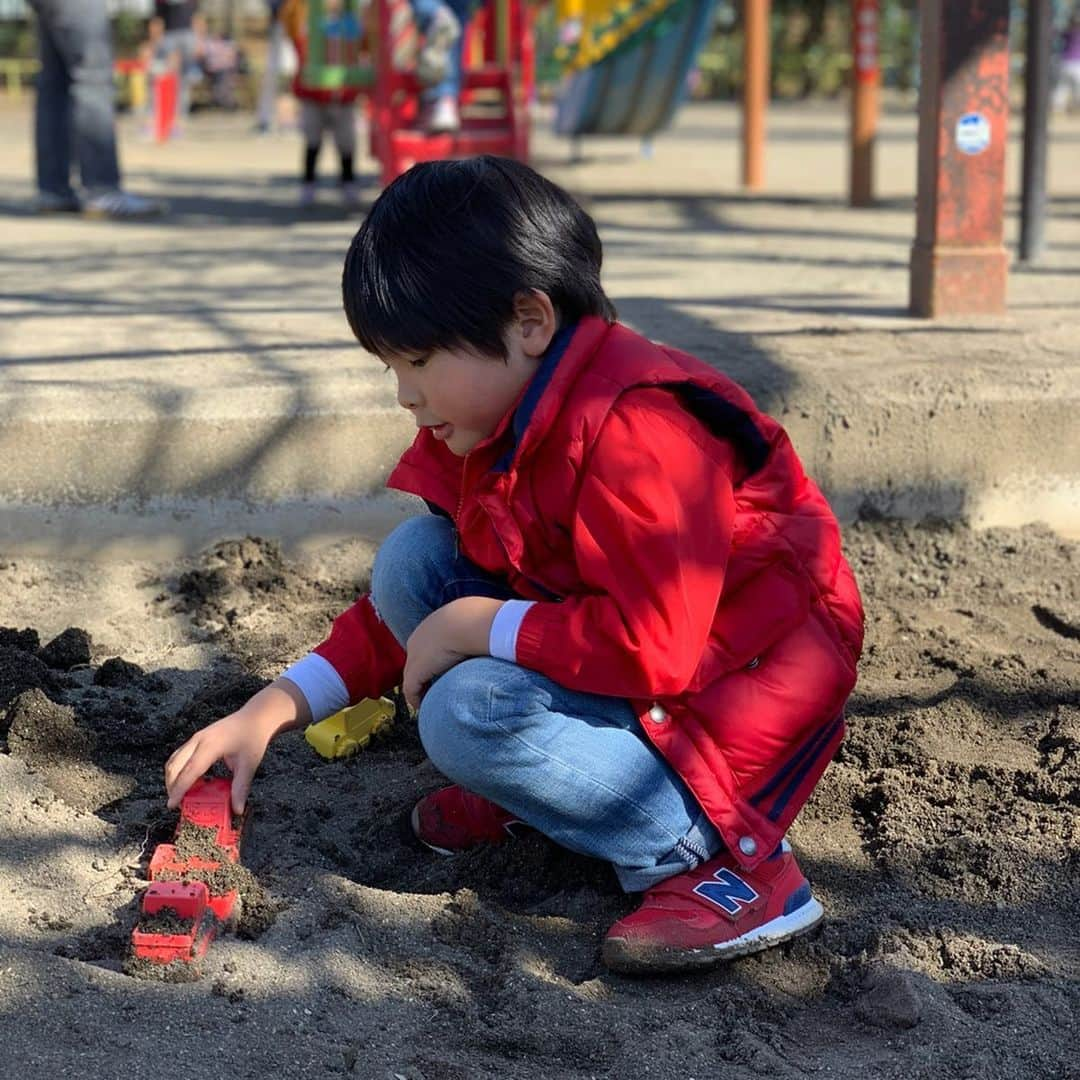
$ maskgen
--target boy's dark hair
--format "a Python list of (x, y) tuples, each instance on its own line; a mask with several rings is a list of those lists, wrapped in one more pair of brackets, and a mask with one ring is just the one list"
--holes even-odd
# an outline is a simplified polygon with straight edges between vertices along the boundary
[(601, 243), (593, 219), (562, 189), (528, 167), (509, 159), (486, 156), (466, 160), (420, 163), (398, 178), (380, 195), (353, 240), (346, 258), (342, 285), (345, 311), (353, 333), (364, 348), (378, 356), (422, 354), (437, 348), (471, 347), (485, 355), (505, 359), (504, 332), (512, 320), (516, 294), (540, 289), (550, 297), (562, 326), (592, 314), (614, 322), (617, 312), (600, 285)]

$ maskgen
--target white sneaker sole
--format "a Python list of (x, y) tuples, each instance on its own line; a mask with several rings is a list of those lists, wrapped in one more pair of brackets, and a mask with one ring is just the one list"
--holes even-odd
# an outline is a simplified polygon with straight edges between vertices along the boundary
[(602, 957), (608, 969), (625, 974), (657, 974), (697, 969), (755, 953), (773, 947), (809, 931), (820, 922), (824, 914), (822, 905), (812, 896), (807, 902), (786, 916), (780, 916), (734, 939), (711, 947), (693, 948), (675, 948), (623, 938), (608, 938), (603, 942)]
[(443, 856), (451, 856), (456, 853), (450, 850), (442, 848), (432, 844), (427, 841), (420, 835), (419, 810), (419, 804), (414, 806), (410, 816), (410, 823), (412, 831), (417, 840), (432, 851)]
[[(442, 848), (433, 844), (426, 840), (420, 835), (419, 812), (419, 804), (413, 806), (410, 816), (410, 823), (413, 834), (419, 842), (432, 851), (443, 856), (453, 856), (461, 853), (462, 851)], [(518, 835), (514, 830), (516, 826), (526, 827), (523, 822), (513, 820), (505, 823), (503, 827), (509, 839), (516, 839)]]

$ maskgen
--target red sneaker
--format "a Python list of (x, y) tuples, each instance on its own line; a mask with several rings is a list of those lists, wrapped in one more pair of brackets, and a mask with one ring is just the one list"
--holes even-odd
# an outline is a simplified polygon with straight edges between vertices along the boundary
[(821, 920), (823, 913), (785, 840), (775, 854), (751, 871), (742, 870), (727, 851), (692, 870), (668, 879), (647, 890), (639, 909), (612, 925), (604, 941), (602, 955), (605, 964), (614, 971), (631, 974), (671, 972), (699, 968), (769, 948), (809, 930)]
[(457, 785), (452, 785), (425, 796), (414, 806), (411, 816), (412, 829), (417, 838), (428, 847), (441, 854), (448, 855), (487, 843), (498, 843), (513, 835), (512, 827), (522, 823), (496, 804)]

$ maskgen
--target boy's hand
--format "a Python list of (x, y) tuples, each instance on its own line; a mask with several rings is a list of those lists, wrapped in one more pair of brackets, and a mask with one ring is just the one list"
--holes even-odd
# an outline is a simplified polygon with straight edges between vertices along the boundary
[(240, 709), (200, 730), (175, 751), (164, 765), (169, 809), (175, 808), (195, 781), (201, 777), (218, 761), (223, 761), (232, 774), (231, 799), (234, 814), (242, 813), (256, 771), (272, 738), (279, 732), (311, 720), (306, 700), (297, 687), (288, 680), (280, 679), (257, 693)]
[(466, 658), (489, 655), (489, 643), (492, 620), (504, 601), (483, 597), (464, 597), (447, 604), (433, 612), (417, 627), (406, 643), (406, 659), (402, 688), (406, 700), (413, 709), (418, 709), (422, 698), (432, 680)]

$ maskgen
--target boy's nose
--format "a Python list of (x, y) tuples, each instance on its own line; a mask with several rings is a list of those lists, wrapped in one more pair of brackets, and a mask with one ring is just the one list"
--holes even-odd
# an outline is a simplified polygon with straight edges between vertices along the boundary
[(413, 411), (420, 406), (421, 402), (419, 392), (416, 387), (411, 386), (399, 379), (398, 382), (398, 391), (397, 398), (400, 405), (409, 411)]

